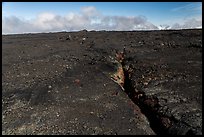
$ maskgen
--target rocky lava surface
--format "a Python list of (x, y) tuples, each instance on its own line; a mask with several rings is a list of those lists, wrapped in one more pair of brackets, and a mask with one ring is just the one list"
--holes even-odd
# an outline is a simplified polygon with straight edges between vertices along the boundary
[(155, 31), (134, 31), (126, 32), (86, 31), (32, 34), (2, 35), (2, 134), (72, 134), (99, 134), (106, 135), (110, 134), (119, 135), (125, 134), (144, 135), (164, 134), (193, 135), (202, 134), (202, 30), (198, 29), (194, 30), (177, 30)]

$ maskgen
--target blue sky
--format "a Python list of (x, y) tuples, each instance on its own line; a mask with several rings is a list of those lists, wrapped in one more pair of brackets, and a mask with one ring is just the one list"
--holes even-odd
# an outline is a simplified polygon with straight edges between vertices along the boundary
[(8, 18), (14, 16), (21, 20), (30, 20), (35, 18), (39, 15), (43, 13), (51, 13), (63, 17), (70, 13), (81, 14), (81, 9), (84, 7), (92, 7), (93, 12), (98, 12), (104, 16), (121, 16), (125, 17), (132, 16), (136, 17), (141, 16), (145, 17), (148, 21), (157, 26), (159, 25), (166, 24), (171, 25), (175, 23), (183, 21), (187, 19), (193, 18), (198, 20), (198, 19), (202, 20), (202, 2), (4, 2), (2, 7), (3, 21), (5, 17)]

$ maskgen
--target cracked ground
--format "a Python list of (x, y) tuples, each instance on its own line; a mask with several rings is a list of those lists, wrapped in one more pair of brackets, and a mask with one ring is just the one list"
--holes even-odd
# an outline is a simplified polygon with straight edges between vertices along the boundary
[(50, 33), (11, 35), (2, 35), (2, 134), (43, 134), (90, 135), (140, 135), (169, 134), (193, 135), (202, 134), (202, 30), (196, 30), (160, 31), (140, 31), (124, 32), (88, 31)]

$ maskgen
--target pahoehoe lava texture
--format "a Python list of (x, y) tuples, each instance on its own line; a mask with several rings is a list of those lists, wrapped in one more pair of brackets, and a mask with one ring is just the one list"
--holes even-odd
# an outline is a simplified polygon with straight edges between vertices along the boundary
[(145, 135), (164, 134), (197, 135), (202, 134), (202, 30), (197, 29), (193, 30), (142, 31), (119, 32), (93, 31), (66, 32), (10, 35), (2, 35), (2, 134), (59, 134), (74, 135), (84, 134), (119, 135)]

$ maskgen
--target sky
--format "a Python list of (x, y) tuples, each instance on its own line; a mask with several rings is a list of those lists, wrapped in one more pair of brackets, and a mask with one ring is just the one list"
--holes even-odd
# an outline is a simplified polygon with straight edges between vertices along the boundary
[(48, 32), (65, 31), (76, 31), (84, 29), (91, 30), (113, 30), (120, 31), (141, 30), (145, 30), (172, 29), (181, 29), (198, 28), (202, 28), (202, 2), (2, 2), (2, 34), (25, 33)]

